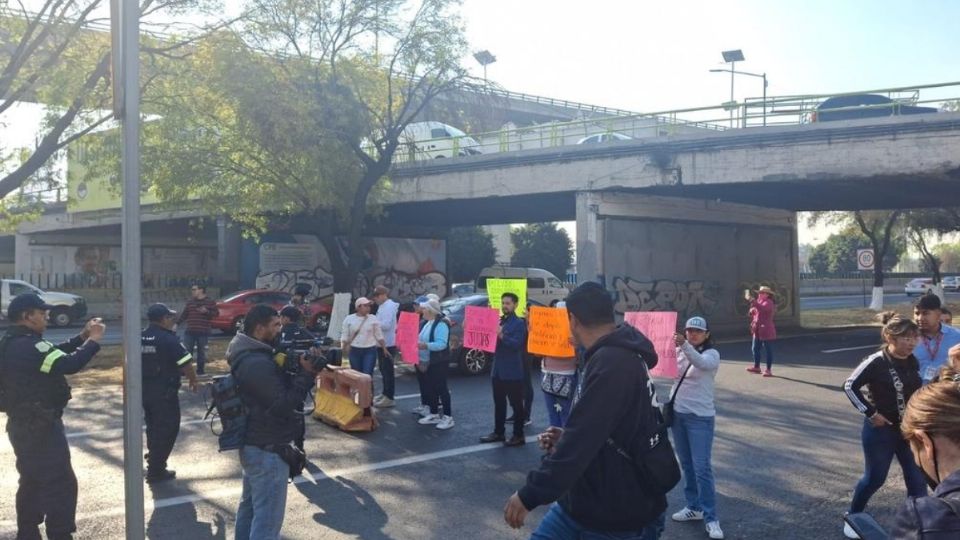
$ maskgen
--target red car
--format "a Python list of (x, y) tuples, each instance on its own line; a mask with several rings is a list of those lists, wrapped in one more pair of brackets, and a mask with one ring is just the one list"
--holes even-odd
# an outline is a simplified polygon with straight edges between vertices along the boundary
[[(218, 301), (217, 306), (219, 313), (211, 322), (212, 327), (225, 333), (234, 334), (242, 324), (242, 320), (250, 309), (255, 305), (263, 303), (271, 306), (279, 310), (289, 303), (292, 295), (287, 292), (262, 289), (254, 289), (237, 292)], [(316, 299), (311, 302), (312, 315), (306, 325), (308, 329), (324, 331), (328, 328), (333, 305), (320, 299)]]

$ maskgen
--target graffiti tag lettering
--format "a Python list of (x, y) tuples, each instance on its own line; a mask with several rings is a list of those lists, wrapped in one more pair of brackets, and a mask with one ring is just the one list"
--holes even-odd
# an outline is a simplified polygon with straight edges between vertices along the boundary
[(683, 317), (712, 314), (718, 306), (719, 298), (719, 284), (708, 285), (701, 281), (675, 281), (671, 280), (637, 281), (628, 277), (624, 278), (616, 277), (613, 281), (613, 288), (617, 295), (615, 307), (616, 312), (621, 314), (632, 311), (676, 311)]

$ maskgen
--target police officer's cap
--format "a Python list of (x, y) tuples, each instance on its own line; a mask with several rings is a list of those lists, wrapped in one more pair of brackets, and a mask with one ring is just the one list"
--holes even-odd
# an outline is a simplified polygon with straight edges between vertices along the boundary
[(149, 321), (156, 322), (161, 321), (164, 317), (176, 315), (176, 311), (172, 310), (166, 305), (162, 303), (155, 303), (148, 307), (146, 315)]
[(45, 303), (40, 296), (34, 293), (26, 293), (15, 296), (11, 301), (8, 308), (7, 315), (8, 319), (12, 321), (17, 321), (24, 312), (37, 309), (42, 310), (50, 310), (55, 307)]

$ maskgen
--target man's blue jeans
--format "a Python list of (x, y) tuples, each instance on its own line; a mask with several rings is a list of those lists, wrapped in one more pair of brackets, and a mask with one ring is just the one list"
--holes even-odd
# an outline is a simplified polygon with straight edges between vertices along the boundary
[(555, 502), (550, 508), (540, 525), (532, 535), (529, 540), (656, 540), (660, 537), (656, 523), (652, 523), (640, 531), (612, 532), (595, 531), (586, 528), (577, 522)]
[(188, 331), (184, 333), (184, 345), (189, 353), (193, 354), (196, 347), (195, 359), (196, 363), (196, 370), (197, 374), (204, 374), (204, 368), (206, 360), (206, 349), (209, 338), (209, 334), (192, 333)]
[(683, 471), (684, 491), (687, 508), (704, 512), (704, 522), (717, 521), (714, 477), (711, 462), (712, 445), (714, 437), (715, 417), (705, 417), (684, 413), (675, 413), (675, 420), (672, 429), (675, 450)]
[[(560, 427), (564, 427), (569, 416), (572, 406), (572, 396), (569, 398), (562, 398), (546, 392), (543, 392), (551, 426)], [(568, 377), (572, 379), (572, 387), (576, 389), (577, 380), (577, 376), (575, 375), (564, 375), (561, 377)]]
[(287, 494), (289, 467), (276, 453), (266, 451), (253, 446), (243, 446), (240, 451), (240, 460), (243, 471), (243, 488), (240, 502), (236, 517), (235, 540), (275, 540), (279, 539), (284, 517)]

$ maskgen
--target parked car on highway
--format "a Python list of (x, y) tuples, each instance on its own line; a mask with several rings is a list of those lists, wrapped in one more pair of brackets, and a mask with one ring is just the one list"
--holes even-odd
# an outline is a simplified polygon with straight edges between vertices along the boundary
[(906, 283), (905, 288), (905, 293), (907, 296), (922, 295), (926, 293), (933, 285), (933, 278), (915, 278)]
[(9, 304), (13, 297), (25, 293), (34, 293), (40, 296), (46, 304), (53, 306), (49, 314), (50, 323), (58, 327), (65, 327), (86, 317), (88, 308), (85, 299), (81, 296), (69, 293), (48, 291), (44, 291), (22, 280), (8, 279), (1, 279), (0, 284), (0, 307), (2, 311), (1, 317), (5, 317)]
[(874, 94), (859, 94), (857, 95), (846, 95), (829, 98), (818, 105), (816, 110), (811, 116), (811, 122), (820, 122), (894, 116), (933, 113), (939, 112), (936, 108), (913, 105), (909, 102), (894, 100), (885, 96)]
[[(487, 294), (476, 294), (457, 298), (449, 299), (441, 303), (442, 309), (450, 325), (450, 333), (449, 342), (451, 353), (451, 366), (457, 367), (463, 373), (467, 375), (477, 375), (488, 371), (492, 364), (492, 355), (478, 349), (464, 349), (463, 344), (463, 327), (467, 306), (489, 307), (489, 300)], [(541, 302), (527, 300), (527, 308), (534, 306), (545, 307)], [(528, 360), (535, 366), (539, 365), (539, 357), (529, 356)]]
[(960, 276), (947, 276), (942, 278), (942, 284), (944, 291), (960, 291)]
[[(255, 305), (265, 303), (278, 310), (288, 304), (292, 296), (289, 292), (262, 289), (251, 289), (237, 292), (217, 301), (218, 316), (211, 321), (212, 327), (228, 334), (233, 334), (239, 329), (246, 314)], [(306, 325), (308, 329), (321, 331), (325, 331), (329, 326), (332, 307), (331, 303), (318, 299), (311, 301), (312, 315)]]
[(620, 141), (630, 140), (634, 139), (632, 137), (622, 134), (614, 132), (606, 133), (592, 135), (579, 140), (576, 144), (595, 144)]

